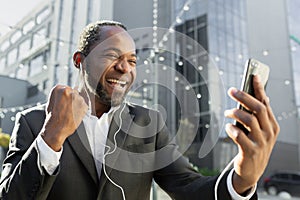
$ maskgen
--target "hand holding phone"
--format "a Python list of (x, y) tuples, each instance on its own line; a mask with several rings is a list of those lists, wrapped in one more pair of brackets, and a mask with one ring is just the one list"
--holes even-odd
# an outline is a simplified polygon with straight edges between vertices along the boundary
[[(253, 59), (250, 59), (246, 61), (241, 88), (241, 90), (249, 94), (254, 97), (255, 97), (255, 95), (253, 85), (253, 76), (255, 75), (259, 75), (262, 83), (263, 84), (265, 88), (268, 80), (269, 74), (270, 69), (269, 68), (266, 64), (264, 64), (257, 60)], [(242, 130), (247, 134), (249, 133), (248, 129), (245, 128), (241, 123), (237, 122), (236, 121), (236, 126), (240, 128)], [(238, 108), (246, 111), (250, 113), (252, 113), (249, 111), (245, 108), (242, 105), (238, 104)]]

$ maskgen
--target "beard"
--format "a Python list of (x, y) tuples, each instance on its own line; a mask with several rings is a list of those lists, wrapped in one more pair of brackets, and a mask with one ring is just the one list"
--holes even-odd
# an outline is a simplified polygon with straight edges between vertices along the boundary
[(94, 95), (95, 101), (97, 101), (105, 105), (114, 107), (119, 105), (124, 101), (125, 97), (129, 90), (129, 86), (123, 94), (123, 92), (113, 91), (112, 94), (109, 94), (105, 88), (100, 82), (93, 78), (92, 79), (91, 72), (87, 69), (86, 73), (83, 77), (83, 81), (86, 88), (90, 93)]
[(95, 95), (97, 99), (99, 99), (100, 102), (106, 104), (104, 105), (117, 106), (119, 105), (124, 101), (126, 93), (113, 92), (110, 96), (104, 88), (99, 82), (95, 90)]

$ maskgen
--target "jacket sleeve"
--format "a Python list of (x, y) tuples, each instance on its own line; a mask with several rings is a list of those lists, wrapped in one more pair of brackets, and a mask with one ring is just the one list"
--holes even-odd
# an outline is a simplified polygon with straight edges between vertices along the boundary
[[(16, 119), (15, 127), (12, 133), (11, 138), (9, 149), (3, 165), (3, 170), (1, 175), (0, 186), (0, 199), (46, 199), (49, 192), (55, 179), (55, 176), (51, 176), (46, 173), (46, 171), (41, 168), (39, 158), (39, 153), (37, 149), (36, 142), (36, 136), (39, 134), (40, 128), (32, 128), (29, 124), (24, 115), (18, 113)], [(39, 124), (40, 119), (35, 116), (35, 124)]]
[[(156, 162), (161, 162), (164, 160), (169, 159), (170, 155), (174, 157), (174, 162), (154, 172), (154, 178), (160, 187), (167, 192), (172, 199), (181, 200), (189, 198), (195, 199), (195, 200), (199, 199), (214, 200), (214, 187), (218, 176), (208, 177), (203, 176), (194, 170), (192, 166), (184, 156), (178, 151), (178, 147), (170, 138), (169, 132), (165, 125), (161, 130), (157, 136), (157, 149), (165, 148), (166, 150), (165, 155), (156, 156)], [(218, 187), (218, 199), (226, 200), (230, 200), (232, 199), (227, 188), (227, 184), (226, 182), (229, 171), (227, 171), (221, 180)], [(251, 200), (257, 200), (257, 192), (252, 196)]]

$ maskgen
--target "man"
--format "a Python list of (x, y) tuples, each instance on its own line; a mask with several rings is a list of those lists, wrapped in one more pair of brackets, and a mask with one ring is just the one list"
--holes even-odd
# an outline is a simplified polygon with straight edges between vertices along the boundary
[[(158, 112), (122, 102), (125, 96), (136, 77), (136, 58), (134, 42), (122, 24), (109, 21), (102, 21), (88, 25), (81, 35), (78, 50), (73, 57), (74, 64), (81, 72), (83, 83), (77, 90), (67, 86), (57, 85), (52, 89), (46, 107), (40, 107), (31, 109), (18, 114), (15, 127), (12, 134), (11, 142), (2, 173), (0, 191), (2, 199), (46, 199), (53, 200), (61, 199), (65, 200), (84, 199), (125, 199), (134, 200), (149, 199), (152, 178), (174, 199), (214, 199), (214, 187), (217, 177), (203, 177), (194, 171), (184, 157), (178, 156), (176, 145), (172, 143), (167, 130)], [(237, 120), (246, 126), (250, 131), (248, 136), (235, 126), (231, 124), (226, 125), (226, 131), (239, 148), (239, 152), (235, 160), (233, 169), (225, 174), (218, 187), (218, 199), (258, 199), (255, 192), (256, 184), (266, 167), (279, 130), (278, 125), (271, 110), (268, 99), (260, 82), (259, 77), (255, 77), (253, 83), (257, 99), (233, 88), (229, 90), (229, 95), (253, 112), (253, 115), (240, 110), (234, 109), (225, 112), (226, 116)], [(163, 154), (156, 154), (148, 159), (135, 160), (131, 155), (122, 152), (146, 153), (158, 151), (162, 149), (167, 149)], [(174, 158), (174, 162), (161, 168), (154, 168), (168, 157)], [(157, 116), (150, 119), (156, 121), (156, 126), (149, 126), (149, 116)], [(129, 169), (136, 167), (137, 171), (120, 170), (120, 166), (124, 165)], [(153, 166), (153, 170), (142, 171), (149, 166)], [(135, 137), (146, 133), (149, 137)], [(138, 128), (132, 124), (137, 124), (145, 129)]]

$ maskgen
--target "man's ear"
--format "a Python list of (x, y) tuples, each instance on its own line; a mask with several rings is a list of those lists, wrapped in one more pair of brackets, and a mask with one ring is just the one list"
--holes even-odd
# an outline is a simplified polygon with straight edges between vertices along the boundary
[(84, 58), (83, 54), (80, 52), (76, 51), (73, 55), (73, 62), (75, 67), (79, 69), (80, 69), (80, 66)]

